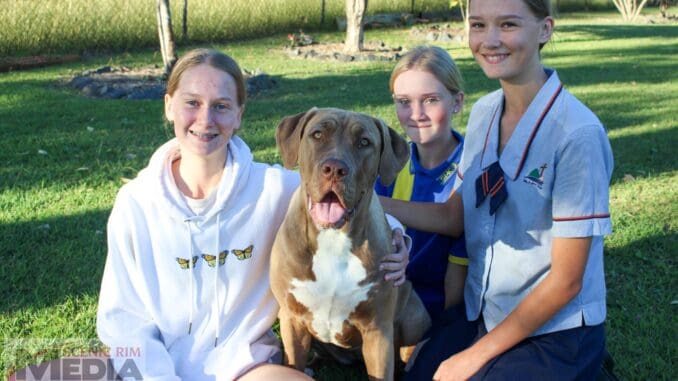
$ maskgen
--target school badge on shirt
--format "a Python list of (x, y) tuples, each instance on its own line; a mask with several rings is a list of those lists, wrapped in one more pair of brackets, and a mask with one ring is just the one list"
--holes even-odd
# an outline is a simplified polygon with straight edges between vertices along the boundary
[(451, 163), (449, 167), (439, 176), (437, 180), (440, 184), (444, 186), (448, 181), (455, 173), (457, 169), (457, 164), (455, 163)]
[(541, 167), (533, 169), (529, 174), (524, 177), (523, 180), (525, 183), (536, 186), (537, 188), (542, 189), (543, 184), (544, 180), (544, 172), (547, 167), (547, 165), (545, 162)]

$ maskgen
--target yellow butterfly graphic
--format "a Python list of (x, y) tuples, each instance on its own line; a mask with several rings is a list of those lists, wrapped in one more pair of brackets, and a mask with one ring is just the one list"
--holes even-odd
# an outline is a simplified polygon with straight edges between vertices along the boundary
[[(202, 254), (202, 258), (206, 261), (210, 267), (215, 267), (217, 258), (216, 256), (207, 254)], [(219, 264), (220, 266), (225, 264), (226, 257), (228, 253), (228, 250), (224, 250), (226, 251), (222, 251), (219, 255)]]
[(253, 245), (251, 245), (246, 248), (242, 250), (235, 249), (231, 251), (237, 258), (239, 260), (243, 260), (251, 258), (253, 249)]
[[(182, 269), (189, 269), (189, 259), (179, 258), (181, 257), (176, 257), (176, 260), (179, 265)], [(198, 259), (198, 256), (193, 256), (192, 259), (192, 266), (194, 267)]]

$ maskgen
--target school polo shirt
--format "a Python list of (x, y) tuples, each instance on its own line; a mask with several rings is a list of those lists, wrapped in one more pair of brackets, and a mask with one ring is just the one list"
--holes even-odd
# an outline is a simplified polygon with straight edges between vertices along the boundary
[[(555, 71), (547, 70), (548, 79), (536, 96), (519, 122), (502, 153), (498, 158), (499, 128), (503, 104), (503, 93), (501, 89), (482, 98), (474, 105), (469, 118), (465, 146), (458, 172), (459, 181), (455, 187), (462, 191), (466, 242), (469, 258), (469, 267), (465, 290), (465, 299), (468, 318), (475, 321), (481, 312), (488, 331), (499, 324), (549, 273), (551, 264), (551, 245), (554, 237), (593, 237), (580, 293), (532, 335), (537, 335), (585, 325), (595, 325), (603, 322), (606, 314), (603, 262), (603, 235), (612, 233), (609, 213), (609, 183), (613, 167), (613, 159), (609, 142), (602, 124), (590, 110), (563, 88)], [(492, 216), (489, 212), (489, 196), (476, 208), (475, 181), (481, 173), (498, 160), (503, 171), (508, 197)]]
[[(412, 239), (412, 248), (410, 254), (410, 261), (406, 271), (407, 278), (412, 282), (415, 290), (427, 309), (433, 319), (444, 310), (445, 297), (444, 280), (448, 262), (464, 265), (468, 264), (464, 238), (455, 238), (416, 230), (408, 228), (406, 232)], [(375, 187), (376, 194), (406, 201), (439, 202), (445, 202), (448, 198), (455, 182), (457, 165), (461, 157), (464, 141), (463, 137), (452, 129), (451, 132), (459, 143), (452, 154), (443, 163), (432, 169), (426, 169), (420, 164), (415, 143), (411, 143), (411, 159), (398, 175), (394, 182), (385, 188), (378, 180)]]

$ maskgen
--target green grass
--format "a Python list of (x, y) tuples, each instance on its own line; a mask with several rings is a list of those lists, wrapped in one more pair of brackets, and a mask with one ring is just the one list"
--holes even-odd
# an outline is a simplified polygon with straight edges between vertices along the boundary
[[(65, 53), (83, 53), (109, 51), (135, 50), (142, 46), (153, 47), (158, 44), (155, 0), (41, 0), (0, 0), (0, 57), (6, 56)], [(335, 17), (345, 17), (345, 2), (341, 0), (325, 0), (325, 12), (323, 20), (321, 2), (317, 0), (192, 0), (188, 2), (188, 42), (181, 39), (183, 1), (174, 0), (170, 2), (174, 29), (177, 42), (186, 45), (257, 37), (282, 31), (295, 32), (302, 27), (305, 31), (332, 30), (336, 28)], [(369, 0), (367, 14), (412, 12), (412, 0)], [(610, 0), (559, 0), (561, 11), (582, 10), (587, 3), (589, 10), (614, 9)], [(448, 10), (450, 0), (416, 0), (413, 5), (415, 13)]]
[[(0, 56), (10, 55), (61, 53), (76, 53), (93, 50), (102, 51), (136, 49), (140, 46), (154, 46), (158, 44), (155, 0), (46, 0), (37, 2), (33, 0), (0, 0)], [(188, 35), (191, 43), (202, 43), (255, 37), (281, 31), (295, 32), (300, 28), (307, 30), (334, 29), (336, 16), (345, 16), (344, 1), (325, 1), (325, 18), (321, 25), (322, 1), (314, 0), (190, 0), (188, 4)], [(370, 0), (368, 14), (388, 12), (410, 12), (411, 0)], [(176, 41), (181, 43), (182, 11), (182, 1), (171, 1), (171, 10)], [(449, 4), (448, 0), (415, 1), (415, 11), (446, 10)]]
[[(4, 352), (0, 356), (0, 373), (63, 353), (56, 350), (36, 353), (48, 344), (21, 344), (17, 339), (79, 339), (82, 345), (95, 337), (96, 301), (106, 253), (105, 229), (107, 217), (123, 178), (132, 178), (169, 134), (162, 123), (161, 101), (96, 100), (81, 97), (54, 84), (70, 75), (106, 64), (138, 66), (161, 62), (155, 51), (138, 51), (96, 56), (83, 62), (35, 70), (0, 74), (0, 259), (0, 333)], [(678, 25), (620, 25), (613, 12), (600, 20), (566, 15), (557, 21), (556, 39), (542, 52), (547, 65), (557, 68), (568, 90), (588, 104), (608, 128), (616, 160), (611, 189), (611, 206), (615, 233), (606, 239), (606, 265), (608, 292), (607, 344), (616, 361), (618, 374), (625, 380), (677, 380), (676, 278), (678, 195), (676, 189), (678, 161), (672, 148), (678, 137), (674, 113), (678, 108), (678, 73), (675, 69)], [(274, 128), (282, 117), (316, 106), (336, 106), (378, 115), (395, 127), (396, 119), (387, 86), (392, 63), (330, 63), (287, 59), (279, 49), (286, 43), (285, 33), (271, 37), (217, 46), (235, 57), (245, 69), (259, 68), (279, 79), (280, 86), (249, 101), (241, 134), (260, 161), (279, 162), (274, 140)], [(464, 45), (445, 45), (459, 64), (466, 81), (467, 107), (455, 121), (463, 132), (470, 104), (498, 85), (484, 77)], [(366, 38), (398, 46), (410, 41), (408, 30), (368, 31)], [(359, 371), (330, 366), (321, 370), (320, 379), (335, 380), (361, 378)], [(344, 37), (337, 32), (314, 33), (320, 41), (339, 41)]]

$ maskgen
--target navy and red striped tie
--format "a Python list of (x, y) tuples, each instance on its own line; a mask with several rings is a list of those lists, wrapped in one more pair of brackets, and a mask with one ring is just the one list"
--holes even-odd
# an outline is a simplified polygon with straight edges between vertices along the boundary
[(489, 193), (490, 197), (490, 215), (494, 214), (499, 206), (505, 201), (508, 195), (506, 188), (503, 172), (498, 161), (490, 165), (487, 170), (482, 173), (476, 180), (475, 186), (476, 188), (476, 208), (480, 206)]

